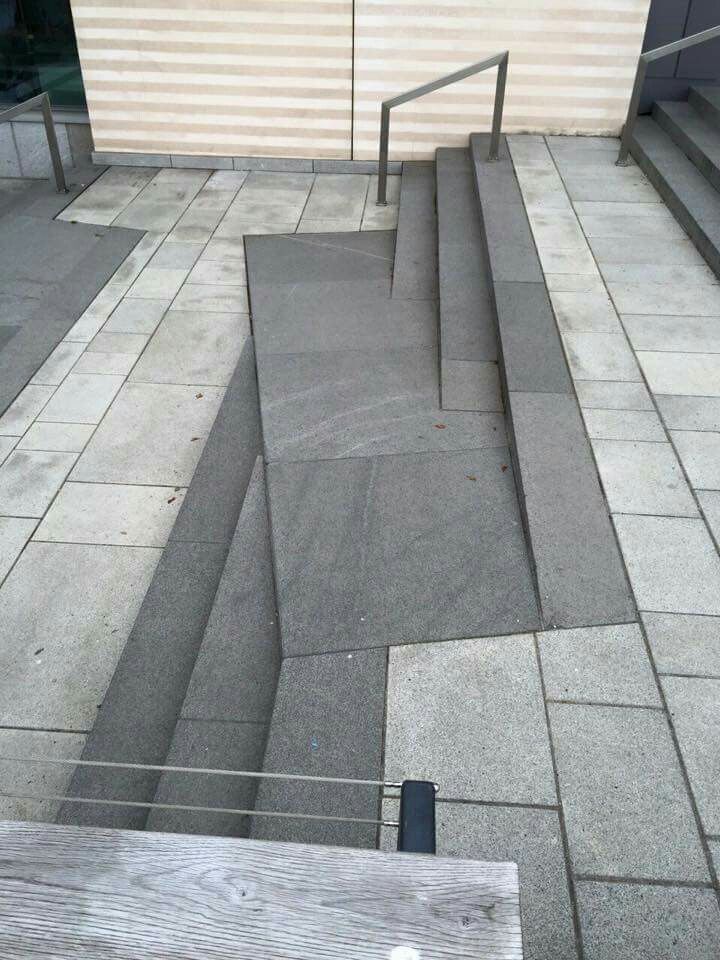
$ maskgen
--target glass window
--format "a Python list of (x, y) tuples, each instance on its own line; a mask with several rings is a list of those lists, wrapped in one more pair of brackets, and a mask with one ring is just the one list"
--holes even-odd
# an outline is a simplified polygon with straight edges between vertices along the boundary
[(85, 100), (69, 0), (0, 0), (0, 100), (12, 103), (21, 102), (43, 91), (49, 92), (54, 107), (84, 108)]

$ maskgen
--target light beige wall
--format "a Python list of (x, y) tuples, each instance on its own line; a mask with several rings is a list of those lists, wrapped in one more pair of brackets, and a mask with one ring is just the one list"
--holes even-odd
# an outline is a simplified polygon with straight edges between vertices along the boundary
[[(214, 0), (71, 0), (96, 150), (164, 153), (345, 158), (370, 158), (376, 156), (380, 100), (506, 48), (511, 50), (505, 130), (514, 131), (571, 132), (617, 134), (622, 123), (647, 17), (648, 0), (435, 0)], [(470, 131), (489, 129), (495, 79), (494, 70), (394, 110), (390, 154), (397, 158), (428, 157), (437, 145), (464, 143)]]

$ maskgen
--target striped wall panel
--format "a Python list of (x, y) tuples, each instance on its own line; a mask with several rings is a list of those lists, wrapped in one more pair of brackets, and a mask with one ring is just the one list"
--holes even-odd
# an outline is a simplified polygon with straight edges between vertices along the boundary
[[(647, 18), (649, 0), (361, 0), (74, 0), (72, 6), (96, 150), (232, 156), (276, 156), (368, 159), (376, 157), (380, 100), (506, 48), (511, 50), (505, 130), (617, 134), (622, 123)], [(401, 159), (430, 157), (436, 146), (466, 143), (468, 132), (489, 128), (495, 81), (494, 70), (394, 110), (390, 157)]]
[(352, 0), (94, 0), (71, 0), (95, 150), (209, 155), (350, 158), (351, 144), (352, 62)]

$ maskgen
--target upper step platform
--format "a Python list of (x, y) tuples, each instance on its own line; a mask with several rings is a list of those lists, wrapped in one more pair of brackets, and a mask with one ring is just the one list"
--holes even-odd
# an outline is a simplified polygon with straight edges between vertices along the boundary
[(720, 190), (720, 122), (709, 120), (695, 110), (690, 102), (657, 102), (653, 108), (653, 117), (714, 187)]

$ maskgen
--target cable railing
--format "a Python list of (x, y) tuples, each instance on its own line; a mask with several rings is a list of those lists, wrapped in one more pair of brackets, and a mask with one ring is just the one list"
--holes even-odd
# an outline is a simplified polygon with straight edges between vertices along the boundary
[(390, 116), (390, 109), (495, 66), (498, 68), (490, 147), (488, 160), (493, 161), (498, 159), (509, 56), (509, 51), (506, 50), (490, 58), (471, 65), (449, 75), (413, 89), (383, 102), (381, 108), (381, 126), (379, 152), (377, 205), (386, 205)]
[(713, 39), (720, 38), (720, 25), (671, 43), (643, 53), (639, 59), (633, 88), (626, 119), (623, 129), (619, 154), (616, 163), (620, 166), (627, 165), (642, 92), (649, 64), (670, 55)]
[(0, 123), (9, 121), (26, 112), (39, 107), (42, 113), (53, 170), (56, 187), (59, 193), (68, 193), (60, 151), (54, 126), (49, 96), (45, 92), (0, 112)]

